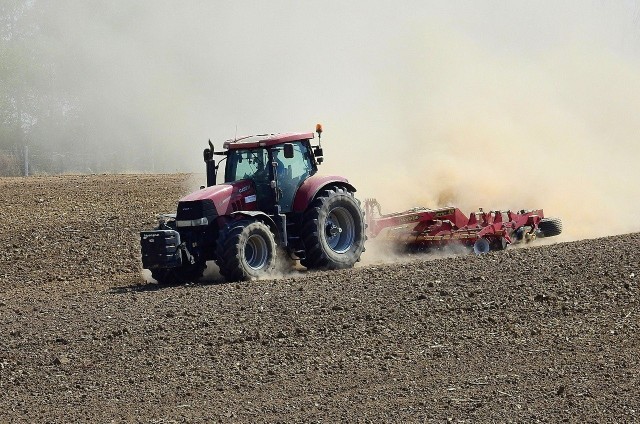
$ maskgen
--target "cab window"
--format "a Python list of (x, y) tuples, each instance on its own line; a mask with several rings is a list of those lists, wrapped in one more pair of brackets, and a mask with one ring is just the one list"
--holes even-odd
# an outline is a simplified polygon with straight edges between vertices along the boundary
[(251, 149), (249, 150), (230, 150), (228, 154), (225, 175), (225, 182), (231, 182), (243, 179), (252, 179), (257, 182), (260, 181), (268, 181), (268, 157), (266, 149)]
[(277, 164), (277, 176), (279, 179), (283, 179), (294, 182), (294, 183), (301, 182), (314, 173), (315, 169), (310, 151), (307, 145), (301, 141), (292, 142), (294, 154), (292, 158), (286, 158), (284, 154), (284, 149), (280, 148), (276, 149), (274, 153)]

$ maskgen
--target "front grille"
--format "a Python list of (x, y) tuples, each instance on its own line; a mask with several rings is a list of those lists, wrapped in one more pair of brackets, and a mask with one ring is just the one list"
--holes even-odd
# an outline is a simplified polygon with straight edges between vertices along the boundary
[(203, 200), (185, 201), (179, 202), (176, 217), (176, 221), (191, 221), (198, 220), (205, 217), (209, 223), (213, 222), (217, 216), (217, 212), (214, 203), (209, 199), (205, 199)]

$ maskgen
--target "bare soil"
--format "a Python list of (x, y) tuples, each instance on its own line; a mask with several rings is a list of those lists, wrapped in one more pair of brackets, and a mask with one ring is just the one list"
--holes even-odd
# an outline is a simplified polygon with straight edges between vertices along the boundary
[(279, 279), (230, 284), (213, 281), (170, 287), (146, 282), (140, 274), (138, 231), (154, 227), (157, 213), (174, 211), (177, 199), (184, 194), (188, 175), (104, 175), (0, 179), (0, 414), (0, 422), (334, 422), (338, 421), (379, 422), (630, 422), (640, 420), (640, 290), (640, 233), (487, 254), (366, 266), (335, 272), (296, 273)]

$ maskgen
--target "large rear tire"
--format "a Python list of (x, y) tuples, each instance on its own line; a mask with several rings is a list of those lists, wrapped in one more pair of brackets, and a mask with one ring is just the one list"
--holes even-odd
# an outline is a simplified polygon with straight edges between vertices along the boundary
[(343, 188), (336, 187), (325, 190), (315, 198), (304, 213), (301, 233), (305, 248), (305, 258), (301, 259), (301, 264), (309, 269), (340, 269), (353, 267), (360, 257), (364, 249), (364, 243), (366, 239), (364, 216), (362, 209), (352, 193)]
[(265, 277), (274, 271), (276, 263), (276, 248), (275, 237), (268, 225), (260, 221), (240, 220), (229, 224), (222, 230), (218, 239), (217, 258), (216, 262), (220, 269), (220, 273), (229, 281), (245, 281)]
[(544, 218), (539, 221), (538, 228), (544, 237), (550, 237), (559, 235), (562, 231), (562, 221), (558, 218)]

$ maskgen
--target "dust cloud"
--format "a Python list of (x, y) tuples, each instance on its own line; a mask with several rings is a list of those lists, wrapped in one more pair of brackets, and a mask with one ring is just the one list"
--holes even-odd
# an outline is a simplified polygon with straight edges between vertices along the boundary
[(359, 188), (358, 197), (377, 197), (386, 213), (414, 206), (456, 205), (464, 210), (544, 208), (546, 214), (564, 219), (564, 240), (638, 231), (640, 226), (635, 217), (640, 201), (640, 118), (640, 7), (636, 1), (606, 2), (597, 1), (537, 2), (487, 0), (480, 2), (436, 1), (300, 2), (279, 0), (270, 2), (160, 2), (34, 1), (47, 6), (42, 32), (48, 37), (50, 56), (56, 59), (57, 87), (77, 101), (82, 124), (77, 136), (128, 164), (128, 169), (150, 172), (203, 172), (202, 150), (210, 138), (219, 149), (223, 141), (236, 136), (268, 132), (312, 131), (316, 122), (324, 123), (323, 145), (326, 157), (321, 172), (345, 175)]
[[(640, 226), (635, 217), (640, 205), (640, 121), (637, 116), (640, 105), (640, 55), (612, 49), (598, 38), (608, 31), (598, 23), (558, 36), (554, 43), (539, 49), (499, 50), (495, 44), (484, 44), (468, 34), (433, 22), (423, 28), (414, 28), (412, 37), (403, 37), (404, 44), (393, 44), (379, 54), (392, 58), (379, 74), (380, 101), (371, 103), (350, 121), (365, 120), (371, 127), (342, 141), (342, 134), (336, 136), (350, 153), (342, 160), (331, 157), (328, 161), (336, 172), (346, 168), (360, 190), (359, 197), (377, 197), (386, 212), (400, 211), (413, 206), (457, 206), (467, 213), (478, 208), (511, 210), (543, 208), (546, 215), (563, 218), (564, 234), (553, 240), (569, 240), (638, 231)], [(634, 47), (638, 46), (637, 30), (633, 35)]]

